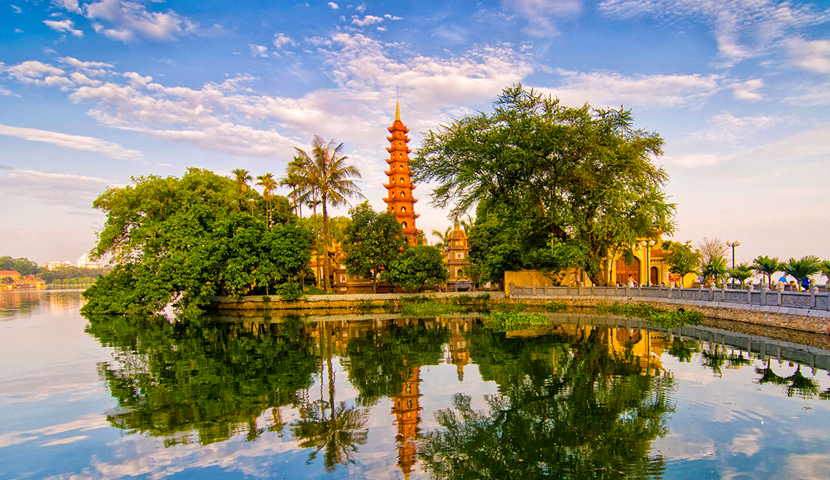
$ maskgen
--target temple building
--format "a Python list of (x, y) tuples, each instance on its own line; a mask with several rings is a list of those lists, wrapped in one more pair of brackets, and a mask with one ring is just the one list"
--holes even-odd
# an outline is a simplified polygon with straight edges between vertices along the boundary
[(394, 123), (386, 129), (392, 134), (386, 138), (390, 142), (390, 146), (386, 148), (390, 155), (386, 161), (389, 165), (389, 169), (385, 173), (388, 177), (388, 183), (383, 185), (387, 190), (387, 197), (383, 199), (387, 205), (388, 211), (394, 213), (403, 230), (404, 235), (408, 238), (410, 245), (416, 245), (419, 233), (416, 227), (416, 219), (419, 215), (414, 212), (414, 205), (417, 201), (413, 195), (413, 191), (416, 187), (412, 185), (409, 167), (409, 155), (411, 151), (407, 145), (410, 140), (406, 134), (410, 131), (402, 122), (400, 118), (400, 109), (399, 101), (396, 105), (396, 113)]
[(459, 223), (455, 221), (454, 229), (450, 234), (445, 249), (445, 256), (449, 273), (448, 285), (456, 283), (465, 278), (464, 268), (470, 265), (469, 258), (469, 248), (467, 244), (467, 235), (460, 227)]

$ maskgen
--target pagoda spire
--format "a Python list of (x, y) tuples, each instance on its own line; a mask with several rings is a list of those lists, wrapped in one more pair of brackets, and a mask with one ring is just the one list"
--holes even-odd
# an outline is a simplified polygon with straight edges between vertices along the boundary
[(394, 214), (410, 244), (416, 245), (419, 232), (416, 227), (415, 222), (419, 215), (414, 212), (414, 205), (417, 201), (412, 194), (415, 187), (411, 181), (408, 156), (411, 151), (406, 145), (410, 140), (406, 134), (410, 131), (402, 122), (400, 118), (400, 107), (399, 100), (396, 100), (396, 108), (395, 119), (392, 125), (387, 128), (391, 135), (386, 138), (391, 144), (386, 149), (390, 155), (387, 161), (389, 168), (385, 173), (388, 177), (388, 183), (383, 185), (387, 190), (387, 197), (383, 199), (387, 206), (388, 211)]

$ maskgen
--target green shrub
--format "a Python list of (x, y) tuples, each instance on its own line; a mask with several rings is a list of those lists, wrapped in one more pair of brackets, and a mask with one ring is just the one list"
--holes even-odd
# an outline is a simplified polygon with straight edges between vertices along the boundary
[(276, 289), (276, 293), (280, 296), (283, 301), (289, 302), (293, 302), (299, 300), (303, 295), (302, 289), (298, 283), (290, 282), (279, 285)]
[(498, 311), (492, 313), (486, 318), (484, 323), (485, 327), (497, 332), (502, 332), (532, 328), (548, 327), (550, 321), (546, 316), (540, 313), (531, 313), (511, 311)]
[(636, 304), (620, 304), (616, 303), (612, 305), (600, 304), (596, 306), (597, 313), (602, 314), (622, 315), (642, 318), (646, 320), (651, 324), (665, 328), (673, 328), (686, 325), (698, 325), (702, 323), (703, 315), (697, 311), (675, 310), (662, 310), (649, 305), (640, 303)]
[(564, 303), (560, 302), (551, 302), (544, 305), (543, 307), (547, 312), (555, 313), (563, 311), (567, 309), (568, 305)]

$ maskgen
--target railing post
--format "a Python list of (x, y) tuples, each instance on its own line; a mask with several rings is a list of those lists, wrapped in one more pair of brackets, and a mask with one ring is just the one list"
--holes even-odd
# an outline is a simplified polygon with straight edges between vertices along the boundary
[(747, 305), (751, 306), (752, 304), (752, 299), (753, 285), (751, 284), (747, 287), (749, 287), (747, 291)]
[(811, 301), (811, 308), (815, 309), (816, 305), (816, 295), (818, 291), (818, 289), (815, 285), (810, 289)]
[(668, 299), (672, 299), (672, 296), (674, 288), (673, 282), (672, 284), (671, 282), (668, 288), (668, 292), (667, 297)]
[(532, 292), (532, 296), (536, 297), (537, 295), (537, 286), (536, 282), (533, 283)]
[(513, 296), (515, 287), (514, 282), (511, 281), (509, 285), (508, 294), (508, 298)]

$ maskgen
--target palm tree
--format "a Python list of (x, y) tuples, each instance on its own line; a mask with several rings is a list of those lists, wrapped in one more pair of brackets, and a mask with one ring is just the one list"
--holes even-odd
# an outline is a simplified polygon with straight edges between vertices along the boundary
[(432, 230), (431, 234), (439, 238), (441, 240), (435, 246), (441, 250), (443, 250), (449, 245), (450, 235), (452, 231), (452, 227), (448, 227), (443, 233), (438, 230), (434, 229)]
[(759, 256), (754, 259), (752, 266), (756, 273), (761, 274), (767, 278), (769, 287), (772, 288), (772, 276), (777, 272), (782, 270), (781, 264), (776, 256), (772, 258), (765, 256)]
[(746, 263), (742, 263), (735, 268), (728, 271), (731, 278), (738, 280), (742, 289), (745, 285), (746, 280), (753, 276), (753, 270), (751, 266)]
[(717, 256), (713, 256), (704, 264), (703, 264), (701, 269), (704, 279), (711, 278), (717, 284), (721, 283), (722, 279), (726, 274), (728, 270), (726, 266), (726, 261), (723, 257)]
[(277, 185), (277, 183), (270, 172), (257, 177), (258, 180), (257, 185), (263, 187), (263, 197), (266, 203), (266, 217), (267, 225), (270, 231), (272, 226), (271, 217), (271, 205), (273, 196), (273, 192)]
[(288, 165), (286, 171), (286, 176), (279, 181), (280, 186), (284, 186), (289, 188), (289, 196), (296, 213), (302, 219), (302, 206), (307, 200), (311, 193), (312, 188), (308, 179), (303, 172), (305, 171), (304, 160), (296, 155)]
[(796, 278), (796, 282), (800, 292), (800, 280), (807, 276), (815, 274), (821, 271), (821, 262), (816, 256), (808, 255), (798, 260), (792, 258), (787, 262), (781, 265), (782, 271)]
[[(324, 248), (327, 252), (330, 243), (329, 222), (327, 207), (330, 205), (334, 207), (348, 203), (346, 198), (355, 197), (363, 198), (352, 178), (362, 178), (357, 168), (346, 163), (348, 157), (342, 154), (343, 143), (335, 145), (333, 139), (327, 143), (319, 135), (315, 135), (312, 144), (311, 156), (301, 149), (295, 148), (306, 171), (307, 177), (318, 193), (322, 207)], [(324, 263), (324, 284), (327, 291), (331, 291), (331, 284), (327, 254)]]
[(829, 292), (830, 290), (830, 260), (825, 260), (820, 264), (822, 274), (827, 278), (827, 282), (826, 287)]
[(248, 182), (254, 179), (246, 169), (235, 169), (231, 171), (235, 176), (235, 178), (240, 194), (246, 193), (248, 189)]

